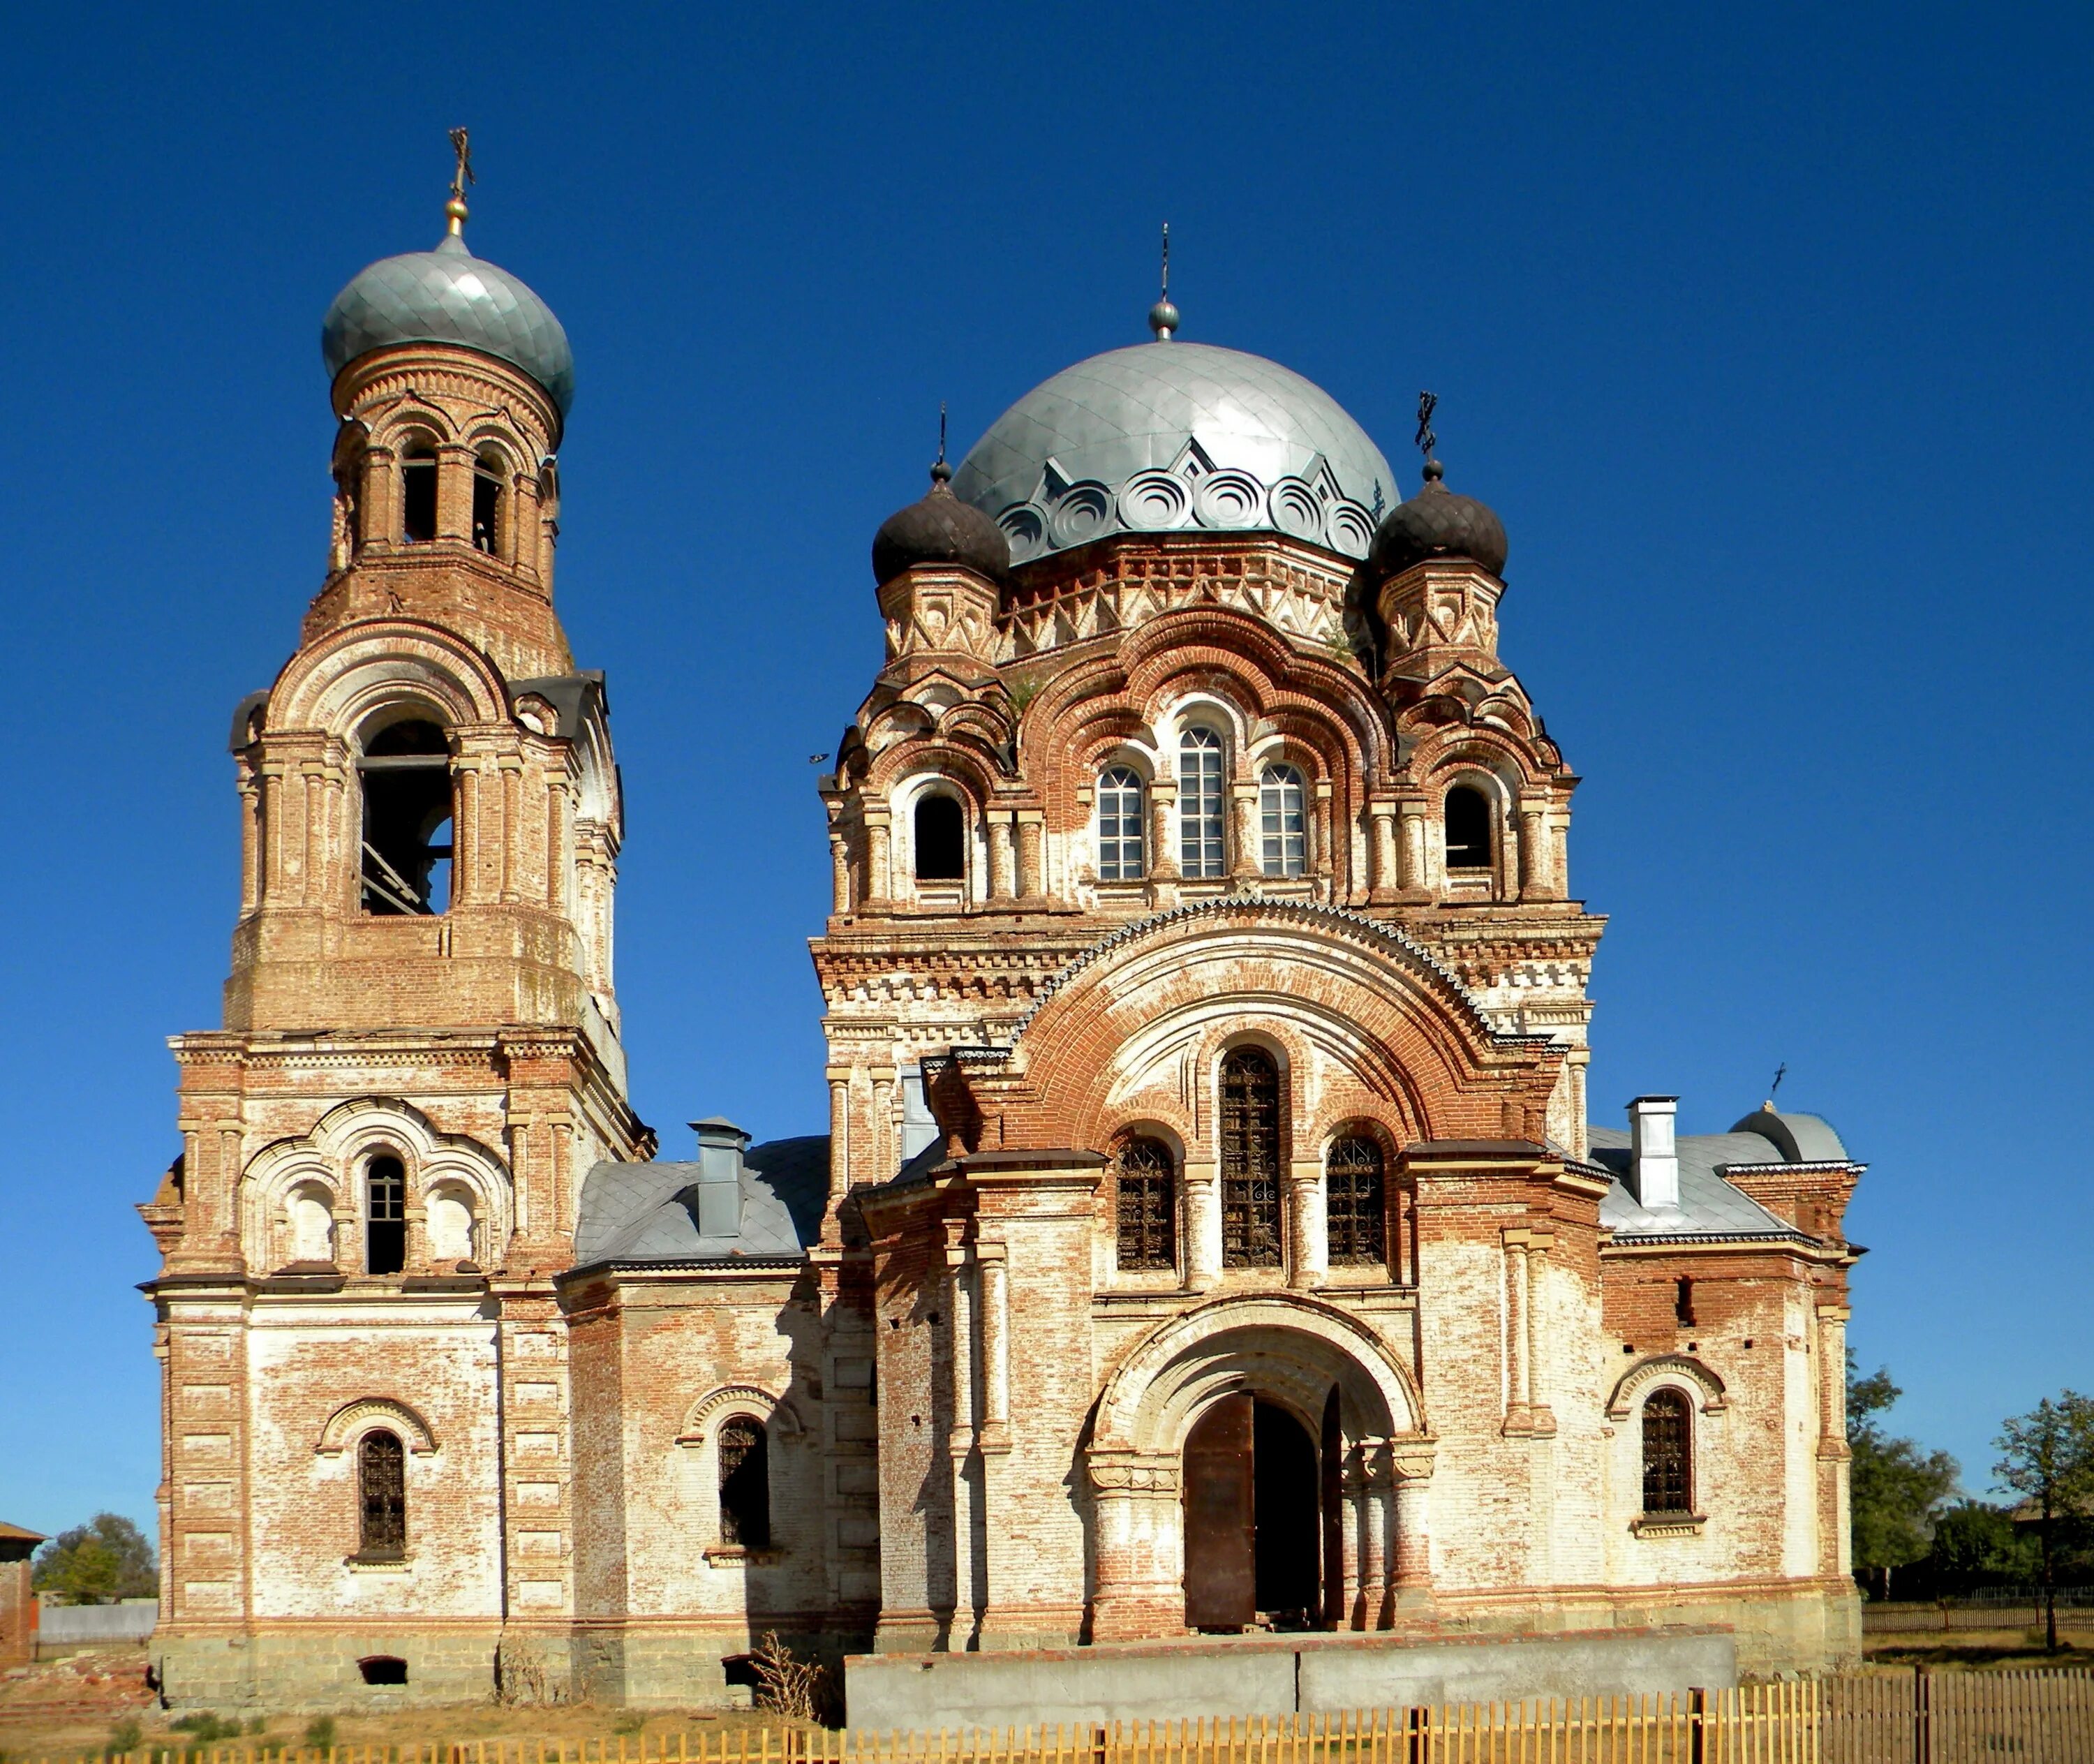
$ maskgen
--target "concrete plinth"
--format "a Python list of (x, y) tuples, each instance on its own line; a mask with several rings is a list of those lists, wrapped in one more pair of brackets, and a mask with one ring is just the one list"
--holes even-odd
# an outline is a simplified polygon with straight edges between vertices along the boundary
[(1337, 1634), (1216, 1638), (1002, 1653), (855, 1655), (845, 1661), (846, 1715), (852, 1727), (884, 1731), (1180, 1720), (1214, 1716), (1319, 1714), (1427, 1705), (1728, 1688), (1737, 1683), (1736, 1646), (1727, 1630), (1683, 1627), (1567, 1632), (1544, 1636), (1412, 1638)]

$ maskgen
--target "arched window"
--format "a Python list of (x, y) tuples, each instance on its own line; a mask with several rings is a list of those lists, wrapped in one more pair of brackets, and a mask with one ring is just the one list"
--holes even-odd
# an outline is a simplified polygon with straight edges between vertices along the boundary
[(1468, 785), (1455, 785), (1448, 791), (1445, 802), (1445, 861), (1449, 870), (1488, 869), (1492, 860), (1491, 814), (1488, 802), (1481, 792)]
[(1227, 869), (1223, 785), (1223, 746), (1220, 736), (1211, 729), (1197, 728), (1187, 730), (1180, 741), (1178, 780), (1181, 874), (1187, 878), (1219, 878)]
[(1240, 1267), (1277, 1267), (1282, 1264), (1280, 1183), (1280, 1112), (1279, 1072), (1273, 1056), (1253, 1046), (1230, 1052), (1223, 1062), (1221, 1123), (1224, 1265)]
[(403, 538), (409, 545), (433, 541), (437, 533), (437, 462), (433, 448), (425, 440), (410, 442), (401, 460)]
[(1332, 1145), (1327, 1160), (1327, 1211), (1328, 1259), (1332, 1264), (1358, 1265), (1379, 1263), (1386, 1259), (1384, 1158), (1379, 1144), (1371, 1136), (1356, 1136), (1339, 1139)]
[(358, 1447), (359, 1559), (365, 1561), (400, 1561), (406, 1553), (404, 1450), (400, 1437), (392, 1432), (380, 1430), (365, 1434)]
[(1305, 791), (1301, 773), (1292, 766), (1275, 765), (1265, 767), (1261, 776), (1259, 793), (1262, 836), (1262, 871), (1266, 876), (1290, 878), (1303, 876), (1306, 869)]
[(964, 879), (965, 819), (962, 805), (955, 797), (941, 792), (931, 792), (919, 797), (914, 813), (914, 874), (919, 881), (958, 881)]
[(1140, 775), (1127, 767), (1113, 767), (1101, 773), (1098, 787), (1098, 875), (1101, 880), (1137, 880), (1145, 874), (1145, 794)]
[(723, 1423), (719, 1432), (720, 1535), (722, 1543), (754, 1549), (768, 1547), (770, 1541), (770, 1506), (767, 1465), (767, 1432), (760, 1423), (747, 1416), (736, 1416)]
[(405, 1175), (402, 1160), (389, 1154), (371, 1158), (366, 1171), (366, 1271), (374, 1275), (389, 1275), (402, 1271), (406, 1260)]
[(1121, 1271), (1171, 1269), (1176, 1266), (1175, 1227), (1176, 1203), (1175, 1161), (1170, 1147), (1154, 1138), (1135, 1136), (1123, 1143), (1114, 1159), (1114, 1203), (1118, 1265)]
[(501, 545), (501, 525), (506, 472), (500, 457), (490, 452), (480, 454), (475, 462), (471, 533), (473, 545), (485, 554), (499, 554)]
[(1692, 1510), (1691, 1407), (1688, 1397), (1675, 1388), (1662, 1388), (1651, 1393), (1643, 1405), (1641, 1424), (1644, 1512), (1648, 1514), (1688, 1513)]
[(427, 720), (393, 723), (369, 740), (357, 766), (363, 797), (360, 895), (364, 912), (380, 917), (443, 914), (450, 905), (452, 796), (449, 743), (442, 728)]

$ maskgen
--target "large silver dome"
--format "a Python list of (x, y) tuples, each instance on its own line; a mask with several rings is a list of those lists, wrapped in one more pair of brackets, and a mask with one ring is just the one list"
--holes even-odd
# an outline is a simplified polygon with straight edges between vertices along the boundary
[(431, 250), (386, 258), (366, 267), (337, 294), (323, 321), (323, 354), (331, 378), (355, 358), (373, 350), (406, 342), (445, 342), (476, 349), (518, 367), (545, 389), (563, 417), (571, 406), (574, 393), (574, 359), (564, 329), (546, 304), (521, 280), (472, 254), (454, 233)]
[(953, 480), (954, 492), (997, 519), (1009, 537), (1014, 564), (1111, 535), (1174, 529), (1282, 532), (1358, 559), (1366, 557), (1381, 516), (1399, 499), (1386, 460), (1366, 434), (1327, 393), (1297, 373), (1261, 357), (1213, 345), (1170, 341), (1129, 346), (1100, 354), (1059, 372), (1011, 406), (968, 454)]

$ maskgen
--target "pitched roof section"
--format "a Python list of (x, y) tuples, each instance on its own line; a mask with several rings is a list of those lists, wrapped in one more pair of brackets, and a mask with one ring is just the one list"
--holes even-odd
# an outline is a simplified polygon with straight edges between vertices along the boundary
[(740, 1231), (704, 1235), (699, 1228), (699, 1187), (702, 1167), (698, 1162), (599, 1163), (590, 1171), (583, 1184), (575, 1237), (576, 1266), (624, 1261), (714, 1262), (798, 1258), (818, 1238), (828, 1190), (830, 1141), (826, 1135), (779, 1140), (749, 1148), (742, 1161)]
[(1627, 1185), (1632, 1135), (1624, 1127), (1588, 1127), (1590, 1158), (1614, 1179), (1601, 1208), (1601, 1223), (1623, 1237), (1775, 1236), (1800, 1239), (1809, 1236), (1727, 1181), (1720, 1171), (1732, 1166), (1822, 1165), (1850, 1161), (1836, 1132), (1818, 1115), (1777, 1113), (1762, 1108), (1725, 1134), (1678, 1137), (1680, 1204), (1677, 1210), (1644, 1208)]

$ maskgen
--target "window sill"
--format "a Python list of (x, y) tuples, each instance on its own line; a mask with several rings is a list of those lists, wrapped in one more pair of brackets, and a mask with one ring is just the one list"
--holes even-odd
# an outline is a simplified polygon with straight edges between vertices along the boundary
[(354, 1574), (404, 1575), (411, 1573), (413, 1565), (413, 1558), (407, 1555), (378, 1557), (353, 1554), (345, 1558), (345, 1565)]
[(1707, 1523), (1706, 1514), (1687, 1513), (1643, 1514), (1631, 1521), (1630, 1528), (1636, 1536), (1647, 1537), (1701, 1535)]
[(715, 1567), (740, 1564), (752, 1566), (770, 1565), (783, 1558), (784, 1551), (777, 1546), (754, 1547), (738, 1545), (719, 1545), (706, 1549), (702, 1554), (709, 1566)]

